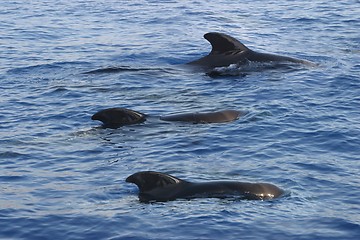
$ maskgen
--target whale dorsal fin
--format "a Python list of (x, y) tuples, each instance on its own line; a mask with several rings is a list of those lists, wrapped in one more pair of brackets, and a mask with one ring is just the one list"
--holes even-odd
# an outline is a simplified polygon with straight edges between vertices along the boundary
[(143, 172), (139, 172), (132, 175), (127, 178), (126, 181), (127, 182), (133, 183), (137, 185), (140, 191), (140, 192), (144, 192), (149, 191), (156, 188), (160, 188), (164, 187), (168, 185), (173, 185), (181, 183), (186, 182), (175, 177), (162, 173), (150, 171), (145, 171)]
[(246, 51), (244, 50), (249, 50), (246, 46), (236, 39), (228, 35), (221, 33), (213, 32), (209, 32), (211, 33), (206, 33), (204, 36), (205, 39), (209, 41), (212, 46), (212, 50), (210, 54), (214, 54), (221, 53), (229, 51), (237, 50)]

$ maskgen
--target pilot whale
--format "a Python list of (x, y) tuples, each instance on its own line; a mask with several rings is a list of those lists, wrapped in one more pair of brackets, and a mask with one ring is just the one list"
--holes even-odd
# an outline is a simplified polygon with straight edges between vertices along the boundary
[(209, 41), (212, 46), (212, 50), (208, 55), (187, 64), (201, 66), (205, 68), (225, 67), (234, 64), (244, 64), (249, 61), (252, 62), (287, 62), (303, 64), (311, 66), (315, 66), (316, 64), (312, 62), (305, 60), (284, 56), (266, 53), (262, 53), (251, 50), (235, 38), (230, 36), (223, 33), (213, 32), (205, 33), (204, 38)]
[(279, 197), (284, 194), (284, 191), (276, 186), (268, 183), (253, 183), (229, 181), (215, 181), (211, 182), (195, 183), (179, 179), (173, 176), (158, 172), (150, 171), (144, 171), (142, 172), (138, 172), (126, 178), (126, 182), (136, 184), (139, 189), (139, 200), (142, 202), (163, 202), (178, 199), (189, 199), (203, 197), (221, 198), (236, 197), (240, 199), (255, 200), (268, 200)]
[[(104, 127), (115, 128), (127, 125), (135, 124), (144, 122), (147, 118), (147, 115), (130, 109), (122, 108), (110, 108), (101, 110), (94, 114), (91, 118), (93, 120), (98, 120), (102, 122)], [(160, 120), (167, 121), (178, 121), (196, 123), (220, 123), (233, 121), (237, 119), (240, 115), (245, 115), (245, 113), (239, 111), (233, 110), (224, 110), (220, 111), (199, 113), (189, 113), (168, 115), (160, 117)]]

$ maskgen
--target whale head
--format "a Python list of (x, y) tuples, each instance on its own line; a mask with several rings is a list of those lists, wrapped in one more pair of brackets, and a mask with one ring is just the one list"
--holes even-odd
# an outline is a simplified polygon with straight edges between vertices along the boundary
[(184, 185), (189, 184), (189, 182), (179, 179), (170, 175), (158, 172), (150, 171), (141, 171), (143, 172), (138, 172), (126, 178), (126, 182), (132, 183), (136, 184), (139, 189), (139, 194), (138, 194), (140, 202), (163, 201), (167, 201), (176, 199), (178, 193)]
[(136, 111), (124, 108), (109, 108), (100, 111), (94, 114), (91, 118), (93, 120), (98, 120), (102, 122), (104, 126), (104, 127), (113, 128), (117, 128), (126, 125), (134, 124), (143, 122), (146, 120), (145, 115)]
[(143, 192), (150, 191), (156, 188), (162, 188), (169, 185), (179, 184), (184, 181), (177, 178), (163, 173), (151, 171), (144, 171), (142, 172), (138, 172), (126, 178), (126, 182), (133, 183), (137, 185), (139, 189), (140, 192)]

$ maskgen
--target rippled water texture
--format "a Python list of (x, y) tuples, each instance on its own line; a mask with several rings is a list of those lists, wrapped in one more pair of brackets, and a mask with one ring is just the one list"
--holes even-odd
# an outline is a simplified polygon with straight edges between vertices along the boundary
[[(360, 107), (360, 5), (359, 1), (225, 1), (102, 1), (98, 0), (18, 1), (5, 1), (0, 4), (0, 100), (0, 238), (9, 239), (294, 239), (357, 239), (360, 235), (359, 195)], [(125, 182), (126, 177), (136, 172), (146, 170), (165, 172), (190, 181), (225, 180), (272, 183), (286, 190), (287, 196), (270, 201), (251, 201), (206, 198), (147, 204), (138, 202), (136, 186)], [(253, 50), (286, 55), (319, 63), (319, 67), (293, 66), (251, 65), (238, 69), (225, 69), (219, 75), (210, 76), (201, 70), (187, 68), (184, 64), (207, 54), (212, 49), (202, 34), (212, 31), (223, 32), (235, 37)], [(175, 113), (218, 110), (235, 109), (249, 113), (235, 122), (220, 124), (195, 124), (158, 121), (158, 116)], [(93, 113), (108, 107), (126, 107), (152, 116), (144, 123), (115, 129), (102, 129), (100, 122), (90, 120)]]

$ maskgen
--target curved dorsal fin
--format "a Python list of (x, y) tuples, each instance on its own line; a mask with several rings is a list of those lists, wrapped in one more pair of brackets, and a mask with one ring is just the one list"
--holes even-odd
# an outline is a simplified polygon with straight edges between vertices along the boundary
[(162, 173), (150, 171), (145, 171), (141, 172), (138, 172), (130, 176), (126, 179), (126, 182), (128, 182), (136, 184), (141, 192), (144, 192), (149, 191), (156, 188), (160, 188), (164, 187), (168, 185), (178, 184), (185, 181), (179, 179), (169, 175)]
[(243, 50), (241, 51), (249, 50), (246, 46), (236, 39), (228, 35), (221, 33), (213, 32), (209, 32), (211, 33), (206, 33), (204, 36), (205, 39), (209, 41), (212, 46), (212, 50), (210, 54), (228, 52), (226, 51), (239, 50)]

